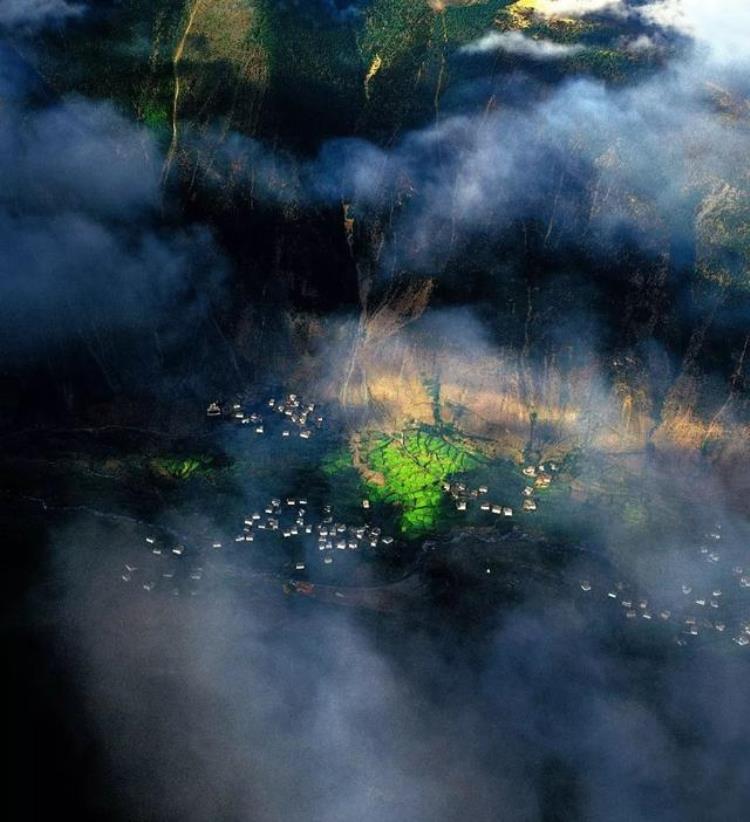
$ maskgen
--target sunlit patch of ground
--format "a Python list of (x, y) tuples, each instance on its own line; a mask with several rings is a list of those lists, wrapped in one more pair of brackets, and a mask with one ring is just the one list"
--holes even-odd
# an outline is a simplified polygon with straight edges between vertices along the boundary
[(436, 528), (441, 518), (445, 495), (442, 484), (450, 478), (477, 468), (482, 462), (481, 454), (464, 443), (459, 436), (426, 426), (415, 426), (394, 435), (374, 432), (356, 435), (349, 447), (328, 456), (323, 463), (323, 471), (339, 484), (351, 485), (354, 469), (362, 480), (361, 493), (369, 505), (386, 506), (397, 511), (401, 532), (408, 537), (417, 537)]
[(469, 470), (478, 464), (478, 456), (469, 451), (465, 446), (437, 433), (423, 428), (405, 432), (398, 438), (375, 436), (370, 440), (367, 456), (369, 465), (384, 477), (385, 485), (368, 484), (368, 491), (373, 500), (386, 502), (402, 508), (401, 525), (402, 531), (408, 535), (416, 535), (431, 530), (438, 522), (443, 496), (442, 484), (451, 476)]
[(375, 426), (382, 430), (396, 432), (412, 421), (427, 424), (451, 423), (467, 435), (487, 438), (505, 446), (516, 460), (529, 439), (532, 414), (535, 418), (537, 432), (547, 447), (559, 442), (569, 447), (585, 435), (590, 441), (601, 435), (611, 445), (613, 428), (630, 449), (635, 441), (641, 441), (651, 425), (632, 412), (623, 426), (622, 411), (607, 393), (602, 375), (588, 364), (564, 374), (552, 365), (539, 375), (512, 354), (475, 352), (442, 351), (438, 353), (395, 344), (382, 347), (364, 363), (367, 391), (359, 393), (353, 403), (359, 411), (371, 409)]
[[(579, 24), (579, 19), (561, 11), (561, 4), (555, 0), (517, 0), (507, 8), (508, 13), (525, 25), (529, 24), (535, 15), (544, 17), (553, 18), (558, 21), (571, 25)], [(581, 10), (585, 11), (586, 3), (581, 3)], [(572, 6), (568, 1), (565, 5), (568, 9)]]
[(578, 19), (558, 15), (555, 0), (517, 0), (508, 7), (507, 14), (517, 28), (527, 28), (534, 24), (536, 16), (552, 17), (558, 21), (570, 25), (575, 25), (579, 23)]

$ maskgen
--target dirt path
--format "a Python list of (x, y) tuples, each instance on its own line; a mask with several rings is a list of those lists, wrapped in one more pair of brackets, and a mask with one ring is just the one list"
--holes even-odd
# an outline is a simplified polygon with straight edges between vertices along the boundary
[(386, 482), (384, 475), (369, 468), (362, 455), (362, 449), (361, 434), (356, 432), (350, 437), (350, 447), (353, 465), (366, 481), (380, 487), (385, 486)]
[(174, 86), (172, 109), (172, 136), (162, 173), (162, 186), (167, 182), (177, 149), (179, 137), (178, 126), (178, 107), (180, 91), (180, 85), (179, 64), (183, 55), (186, 43), (194, 23), (197, 12), (203, 0), (195, 0), (191, 8), (185, 29), (174, 53), (172, 63), (173, 68)]

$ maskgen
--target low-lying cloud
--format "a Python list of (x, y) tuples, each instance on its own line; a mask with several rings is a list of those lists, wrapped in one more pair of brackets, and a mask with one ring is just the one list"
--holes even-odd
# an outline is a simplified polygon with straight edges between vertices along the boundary
[(84, 13), (85, 7), (80, 3), (67, 0), (4, 0), (0, 7), (0, 28), (4, 26), (11, 28), (19, 27), (30, 28), (78, 17)]
[(207, 294), (219, 294), (225, 267), (209, 233), (200, 227), (173, 229), (161, 223), (159, 177), (161, 154), (151, 134), (128, 121), (108, 103), (71, 98), (32, 108), (27, 107), (34, 85), (23, 65), (5, 52), (0, 54), (0, 86), (14, 89), (7, 99), (0, 128), (0, 172), (4, 184), (0, 193), (0, 244), (4, 250), (0, 262), (0, 360), (40, 353), (44, 347), (95, 339), (106, 348), (106, 337), (113, 332), (135, 335), (164, 323), (173, 311), (187, 324), (198, 320)]
[[(555, 85), (541, 83), (516, 72), (492, 81), (503, 96), (503, 107), (487, 108), (482, 77), (447, 95), (438, 122), (407, 133), (387, 149), (363, 139), (345, 138), (325, 142), (316, 158), (306, 161), (273, 152), (258, 142), (235, 134), (222, 148), (226, 166), (246, 166), (256, 197), (272, 202), (335, 205), (343, 201), (352, 203), (354, 217), (399, 206), (389, 217), (394, 232), (381, 258), (384, 269), (407, 268), (430, 272), (446, 253), (477, 236), (498, 235), (520, 220), (535, 219), (548, 228), (547, 242), (584, 242), (591, 247), (625, 231), (653, 251), (654, 225), (667, 232), (693, 210), (695, 203), (719, 190), (722, 182), (738, 180), (750, 149), (750, 138), (740, 123), (722, 114), (717, 88), (740, 97), (748, 89), (733, 65), (717, 63), (712, 57), (723, 47), (724, 24), (697, 25), (703, 12), (694, 12), (693, 48), (683, 39), (689, 30), (671, 27), (681, 18), (669, 12), (674, 3), (596, 5), (638, 19), (638, 26), (619, 42), (627, 54), (659, 49), (674, 41), (672, 62), (622, 86), (584, 77), (563, 79)], [(501, 49), (544, 61), (580, 52), (583, 46), (533, 39), (519, 32), (492, 32), (463, 48), (464, 54)], [(562, 8), (591, 12), (595, 7), (566, 4)], [(738, 32), (743, 30), (747, 12), (737, 13)], [(658, 23), (649, 16), (658, 7), (663, 12)]]
[[(585, 607), (579, 611), (565, 592), (546, 600), (533, 597), (468, 635), (451, 630), (445, 609), (430, 610), (430, 629), (408, 623), (407, 614), (381, 618), (376, 628), (358, 613), (285, 597), (267, 580), (236, 584), (217, 552), (203, 573), (211, 582), (195, 597), (177, 598), (120, 583), (117, 564), (133, 559), (126, 532), (114, 535), (83, 520), (53, 534), (53, 600), (36, 599), (39, 613), (52, 617), (66, 654), (64, 673), (73, 673), (86, 701), (76, 719), (106, 750), (107, 791), (130, 818), (200, 822), (217, 819), (349, 822), (355, 816), (364, 822), (523, 819), (533, 822), (549, 819), (647, 819), (656, 822), (733, 819), (746, 802), (750, 788), (746, 774), (748, 705), (741, 693), (747, 665), (717, 648), (674, 655), (623, 654), (613, 646), (610, 626)], [(641, 620), (630, 635), (654, 629)]]
[(641, 17), (654, 25), (675, 30), (691, 38), (708, 52), (710, 58), (724, 64), (744, 62), (750, 58), (750, 6), (743, 0), (729, 0), (716, 4), (695, 0), (661, 0), (661, 2), (652, 2), (635, 9)]
[(594, 15), (601, 15), (643, 22), (664, 29), (669, 29), (692, 39), (705, 48), (712, 58), (722, 62), (733, 62), (747, 59), (749, 53), (750, 9), (744, 0), (730, 0), (720, 3), (708, 3), (703, 0), (649, 0), (642, 2), (635, 0), (543, 0), (534, 5), (535, 13), (541, 16), (576, 18)]
[(574, 56), (584, 51), (585, 47), (579, 44), (565, 44), (543, 39), (534, 39), (514, 30), (513, 32), (489, 32), (477, 40), (462, 47), (460, 51), (465, 54), (483, 54), (497, 52), (501, 52), (537, 60), (554, 60)]

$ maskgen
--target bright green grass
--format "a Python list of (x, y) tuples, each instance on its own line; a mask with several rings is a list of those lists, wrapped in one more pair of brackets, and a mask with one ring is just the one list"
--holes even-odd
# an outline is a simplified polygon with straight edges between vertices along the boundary
[(372, 438), (367, 455), (368, 462), (371, 469), (383, 475), (386, 484), (381, 486), (368, 482), (368, 494), (374, 502), (385, 502), (401, 509), (400, 528), (406, 536), (417, 536), (433, 529), (439, 520), (444, 496), (441, 484), (453, 475), (473, 469), (479, 464), (479, 457), (463, 445), (449, 440), (429, 429), (424, 428), (403, 433), (403, 439), (378, 435)]

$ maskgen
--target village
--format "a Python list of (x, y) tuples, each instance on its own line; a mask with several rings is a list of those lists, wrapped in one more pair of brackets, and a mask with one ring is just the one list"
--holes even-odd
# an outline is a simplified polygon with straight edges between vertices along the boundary
[[(312, 402), (305, 402), (296, 394), (290, 393), (282, 401), (272, 397), (267, 400), (266, 407), (270, 415), (277, 414), (283, 423), (280, 434), (284, 438), (296, 435), (304, 440), (308, 439), (323, 425), (324, 419), (322, 415), (315, 414), (316, 404)], [(241, 402), (233, 402), (222, 406), (218, 401), (212, 401), (207, 408), (206, 415), (210, 418), (228, 420), (238, 425), (251, 426), (255, 434), (262, 435), (267, 432), (263, 414), (256, 411), (248, 413)]]
[[(326, 576), (343, 562), (350, 564), (355, 557), (371, 560), (403, 546), (403, 534), (386, 532), (374, 515), (377, 508), (367, 496), (360, 499), (358, 521), (337, 515), (333, 502), (314, 507), (305, 495), (267, 497), (265, 504), (246, 513), (230, 535), (217, 536), (206, 545), (190, 549), (170, 537), (156, 533), (144, 537), (149, 559), (134, 557), (126, 563), (120, 577), (125, 584), (133, 582), (145, 592), (168, 591), (174, 596), (199, 594), (199, 586), (216, 553), (231, 548), (252, 550), (256, 559), (266, 547), (281, 551), (275, 573), (285, 594), (315, 595), (316, 586), (323, 586), (342, 601), (349, 592), (358, 590)], [(695, 562), (712, 573), (696, 572), (695, 579), (726, 577), (724, 583), (701, 584), (692, 580), (677, 581), (673, 590), (659, 591), (657, 596), (641, 594), (636, 586), (621, 580), (608, 580), (601, 575), (577, 579), (578, 595), (620, 617), (626, 624), (661, 625), (669, 628), (679, 648), (712, 637), (727, 637), (739, 648), (750, 647), (750, 619), (743, 618), (750, 593), (750, 569), (730, 563), (719, 549), (722, 543), (721, 525), (717, 523), (696, 550)], [(232, 425), (249, 426), (257, 436), (278, 434), (283, 438), (295, 436), (305, 441), (322, 432), (325, 419), (315, 402), (305, 401), (300, 395), (291, 392), (280, 399), (273, 397), (264, 401), (265, 412), (248, 411), (242, 402), (210, 402), (205, 415)], [(440, 483), (443, 495), (459, 514), (487, 517), (486, 522), (512, 522), (518, 513), (511, 500), (500, 500), (486, 483), (474, 487), (457, 476)], [(555, 461), (517, 466), (525, 482), (517, 508), (522, 517), (538, 511), (539, 493), (549, 489), (560, 468)], [(483, 573), (492, 576), (492, 563), (488, 563)]]
[(714, 530), (704, 535), (704, 543), (698, 548), (694, 557), (695, 572), (691, 580), (675, 582), (671, 590), (660, 591), (659, 601), (640, 594), (635, 588), (620, 580), (608, 585), (602, 580), (598, 585), (589, 579), (580, 579), (579, 588), (585, 595), (607, 601), (618, 610), (624, 620), (631, 622), (643, 621), (670, 625), (675, 631), (674, 642), (682, 648), (700, 638), (709, 639), (713, 636), (727, 636), (738, 648), (750, 647), (750, 620), (746, 617), (748, 601), (746, 592), (750, 590), (750, 577), (742, 566), (733, 564), (723, 558), (718, 546), (722, 540), (721, 525), (717, 524)]

